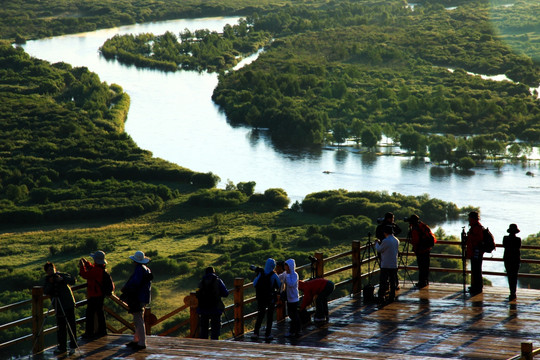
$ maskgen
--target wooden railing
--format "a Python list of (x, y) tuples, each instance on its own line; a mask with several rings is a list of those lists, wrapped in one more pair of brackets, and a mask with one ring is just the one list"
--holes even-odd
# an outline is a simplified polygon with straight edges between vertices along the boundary
[(533, 360), (535, 356), (539, 355), (540, 353), (540, 349), (533, 349), (533, 345), (532, 342), (522, 342), (521, 345), (521, 354), (510, 358), (507, 360)]
[[(323, 253), (317, 252), (313, 255), (316, 261), (297, 267), (297, 271), (309, 269), (314, 276), (330, 278), (340, 275), (341, 281), (336, 281), (336, 288), (350, 285), (350, 294), (360, 294), (366, 278), (370, 278), (379, 272), (377, 257), (369, 242), (362, 243), (356, 239), (352, 244), (351, 250), (325, 258)], [(44, 302), (48, 297), (43, 295), (43, 287), (37, 286), (32, 289), (32, 299), (26, 300), (0, 307), (0, 313), (26, 306), (31, 305), (31, 316), (0, 325), (0, 331), (32, 323), (32, 332), (21, 337), (0, 344), (0, 350), (24, 341), (32, 341), (32, 352), (36, 354), (42, 352), (44, 348), (44, 336), (57, 330), (55, 326), (43, 330), (43, 324), (45, 317), (54, 314), (54, 310), (44, 311)], [(247, 306), (256, 301), (254, 296), (247, 297), (248, 293), (253, 293), (253, 283), (245, 283), (244, 278), (235, 278), (233, 288), (229, 290), (233, 295), (233, 302), (225, 307), (225, 321), (222, 325), (232, 327), (232, 335), (237, 338), (245, 333), (245, 322), (257, 316), (256, 312), (246, 313)], [(186, 313), (185, 320), (178, 322), (172, 327), (155, 334), (161, 336), (165, 336), (182, 329), (189, 329), (189, 337), (198, 337), (197, 300), (194, 291), (184, 297), (184, 305), (158, 318), (152, 312), (150, 307), (145, 312), (146, 333), (151, 334), (153, 327), (181, 313)], [(111, 333), (119, 334), (129, 331), (134, 331), (133, 323), (108, 306), (104, 306), (104, 310), (119, 323), (121, 327), (113, 327), (110, 321), (106, 324), (108, 329)], [(417, 270), (417, 267), (409, 264), (416, 258), (413, 253), (409, 252), (406, 239), (400, 239), (403, 245), (401, 247), (399, 269)], [(447, 268), (429, 268), (433, 272), (463, 273), (463, 269)], [(462, 259), (461, 255), (433, 253), (432, 258)], [(277, 321), (281, 321), (286, 317), (283, 305), (278, 303), (276, 310)], [(112, 302), (127, 310), (127, 306), (114, 294), (109, 297)], [(505, 272), (483, 271), (484, 275), (507, 276)], [(540, 274), (532, 274), (520, 273), (518, 277), (527, 278), (540, 278)], [(438, 241), (437, 244), (456, 245), (461, 246), (460, 241)], [(484, 256), (484, 261), (503, 261), (503, 258), (496, 258), (488, 256)], [(529, 263), (540, 264), (540, 260), (522, 259), (522, 263)], [(72, 287), (75, 292), (86, 288), (86, 284)], [(523, 245), (522, 249), (529, 249), (540, 250), (540, 247)], [(76, 303), (77, 307), (86, 305), (86, 299)], [(77, 319), (78, 323), (86, 321), (85, 317)], [(226, 315), (232, 312), (232, 318)], [(466, 270), (466, 274), (470, 274), (470, 270)], [(339, 260), (340, 264), (335, 265)]]

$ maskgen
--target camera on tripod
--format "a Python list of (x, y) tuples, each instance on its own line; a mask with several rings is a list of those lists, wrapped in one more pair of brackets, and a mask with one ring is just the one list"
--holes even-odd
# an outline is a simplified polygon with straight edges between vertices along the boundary
[(318, 261), (316, 257), (315, 259), (315, 257), (310, 255), (309, 257), (308, 255), (308, 258), (310, 261), (312, 265)]

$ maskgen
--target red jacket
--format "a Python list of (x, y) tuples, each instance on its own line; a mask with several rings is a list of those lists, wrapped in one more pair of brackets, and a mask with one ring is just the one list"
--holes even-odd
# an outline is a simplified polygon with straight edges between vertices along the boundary
[(483, 240), (483, 228), (480, 222), (474, 222), (471, 226), (467, 234), (466, 255), (466, 259), (472, 259), (474, 254), (474, 250), (480, 247)]
[(101, 288), (101, 284), (103, 277), (103, 273), (105, 269), (104, 265), (97, 264), (85, 263), (80, 269), (79, 273), (81, 277), (87, 280), (87, 298), (103, 296)]
[(420, 234), (422, 233), (426, 234), (431, 233), (434, 239), (434, 243), (438, 241), (432, 233), (430, 227), (423, 223), (424, 222), (419, 221), (417, 225), (411, 226), (411, 237), (410, 241), (413, 250), (416, 254), (420, 254), (425, 253), (431, 251), (432, 247), (422, 247), (420, 243)]
[(313, 300), (314, 296), (319, 294), (323, 291), (325, 287), (329, 280), (322, 278), (317, 278), (307, 281), (300, 281), (298, 286), (299, 290), (303, 291), (303, 300), (299, 310), (302, 310), (308, 306)]

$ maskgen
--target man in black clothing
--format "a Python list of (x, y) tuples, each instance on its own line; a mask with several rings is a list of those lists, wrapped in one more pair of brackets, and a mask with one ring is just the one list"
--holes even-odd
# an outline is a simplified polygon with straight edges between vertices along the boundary
[(394, 222), (394, 214), (391, 212), (387, 212), (384, 217), (384, 218), (381, 223), (377, 226), (375, 235), (377, 239), (382, 241), (385, 238), (384, 233), (384, 227), (388, 225), (392, 227), (393, 233), (393, 235), (397, 237), (402, 231), (400, 227)]

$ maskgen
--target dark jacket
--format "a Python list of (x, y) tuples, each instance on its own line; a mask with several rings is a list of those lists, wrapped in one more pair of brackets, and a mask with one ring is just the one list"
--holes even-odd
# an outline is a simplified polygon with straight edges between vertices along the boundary
[(222, 314), (224, 310), (224, 305), (221, 299), (223, 297), (227, 297), (229, 293), (222, 280), (214, 273), (208, 273), (210, 274), (205, 274), (199, 284), (199, 288), (197, 292), (198, 305), (197, 310), (197, 314), (210, 315), (215, 315)]
[[(75, 300), (70, 285), (75, 285), (75, 277), (67, 273), (56, 272), (55, 274), (45, 277), (44, 294), (50, 296), (54, 306), (57, 315), (62, 314), (62, 310), (74, 309), (75, 305)], [(60, 301), (60, 304), (56, 301)]]
[(130, 308), (129, 311), (131, 313), (141, 311), (145, 304), (149, 304), (151, 300), (151, 282), (153, 278), (153, 275), (151, 271), (146, 265), (138, 263), (135, 267), (134, 273), (133, 273), (124, 286), (121, 291), (124, 294), (120, 297), (123, 298), (125, 293), (126, 295), (127, 302)]
[(392, 226), (393, 234), (397, 237), (402, 231), (400, 227), (395, 223), (391, 223), (384, 220), (382, 223), (377, 226), (376, 231), (376, 238), (382, 241), (385, 238), (384, 233), (384, 227), (388, 225)]

